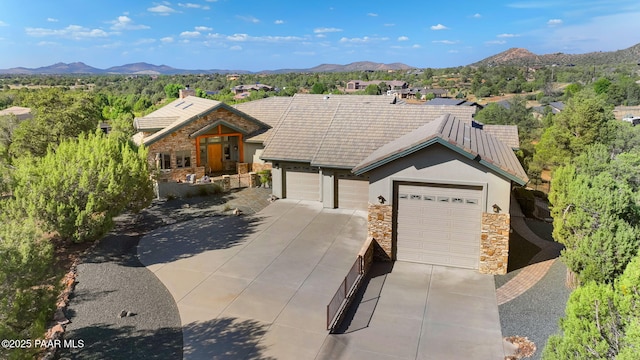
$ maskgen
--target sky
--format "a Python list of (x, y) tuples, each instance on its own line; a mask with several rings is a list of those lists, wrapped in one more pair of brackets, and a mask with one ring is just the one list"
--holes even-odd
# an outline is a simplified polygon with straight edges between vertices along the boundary
[(450, 1), (301, 0), (295, 1), (265, 0), (199, 0), (165, 1), (129, 0), (0, 0), (0, 68), (47, 66), (59, 62), (81, 62), (101, 69), (137, 62), (143, 62), (183, 69), (264, 70), (309, 68), (322, 64), (346, 64), (359, 61), (386, 63), (401, 63), (420, 68), (440, 68), (466, 65), (514, 47), (525, 48), (537, 54), (564, 52), (572, 54), (625, 49), (640, 42), (640, 2), (636, 0), (574, 0)]

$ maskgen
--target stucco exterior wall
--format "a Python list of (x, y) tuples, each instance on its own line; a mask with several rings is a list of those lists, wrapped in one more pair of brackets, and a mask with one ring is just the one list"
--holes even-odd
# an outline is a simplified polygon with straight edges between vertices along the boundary
[(272, 194), (277, 197), (279, 198), (283, 198), (283, 183), (284, 185), (283, 171), (282, 167), (273, 167), (271, 171), (272, 181)]
[(373, 204), (378, 203), (378, 196), (382, 195), (387, 201), (391, 202), (393, 198), (393, 181), (405, 181), (428, 182), (466, 185), (479, 185), (484, 187), (483, 211), (493, 213), (492, 204), (498, 205), (504, 212), (508, 212), (509, 207), (511, 182), (507, 179), (491, 172), (482, 165), (455, 152), (441, 145), (436, 144), (426, 149), (394, 161), (371, 171), (370, 175), (369, 202)]
[(321, 199), (324, 208), (335, 208), (337, 201), (336, 197), (337, 195), (337, 180), (335, 176), (335, 172), (329, 169), (321, 169), (321, 184), (322, 188), (321, 195)]

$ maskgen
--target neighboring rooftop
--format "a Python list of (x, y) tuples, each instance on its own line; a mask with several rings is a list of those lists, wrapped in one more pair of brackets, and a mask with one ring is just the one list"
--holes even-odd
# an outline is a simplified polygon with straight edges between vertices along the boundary
[(361, 174), (390, 162), (395, 159), (408, 155), (436, 143), (443, 145), (493, 170), (522, 185), (529, 181), (526, 173), (511, 148), (486, 131), (475, 128), (449, 114), (444, 114), (437, 119), (379, 147), (356, 165), (353, 169), (354, 173)]
[(15, 106), (13, 106), (0, 111), (0, 116), (3, 116), (14, 115), (18, 120), (22, 120), (26, 119), (34, 117), (33, 116), (30, 108)]
[(483, 107), (478, 104), (477, 103), (468, 101), (464, 99), (439, 98), (437, 97), (433, 99), (425, 102), (424, 105), (431, 106), (447, 105), (460, 106), (476, 106)]

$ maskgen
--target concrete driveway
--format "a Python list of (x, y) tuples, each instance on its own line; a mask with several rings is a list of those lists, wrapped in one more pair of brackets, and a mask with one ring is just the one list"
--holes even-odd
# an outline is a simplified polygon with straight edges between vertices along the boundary
[(347, 273), (366, 237), (366, 212), (323, 208), (321, 203), (285, 200), (274, 202), (253, 216), (216, 216), (179, 223), (157, 230), (141, 239), (138, 248), (139, 260), (158, 277), (175, 299), (183, 323), (184, 359), (503, 359), (502, 339), (493, 277), (468, 270), (401, 262), (396, 262), (391, 272), (377, 271), (385, 264), (376, 264), (373, 273), (344, 334), (330, 336), (326, 330), (326, 306)]
[(443, 267), (398, 261), (394, 263), (391, 272), (381, 264), (374, 265), (366, 289), (359, 294), (357, 309), (349, 314), (341, 334), (329, 335), (318, 358), (327, 359), (483, 359), (503, 360), (505, 356), (493, 276), (480, 274), (472, 270)]
[(140, 261), (162, 281), (176, 301), (183, 322), (184, 359), (315, 359), (326, 337), (326, 306), (355, 260), (358, 251), (366, 238), (366, 214), (361, 211), (334, 209), (323, 209), (320, 203), (291, 201), (286, 199), (277, 201), (253, 216), (223, 216), (203, 218), (176, 224), (157, 230), (141, 239), (138, 250)]

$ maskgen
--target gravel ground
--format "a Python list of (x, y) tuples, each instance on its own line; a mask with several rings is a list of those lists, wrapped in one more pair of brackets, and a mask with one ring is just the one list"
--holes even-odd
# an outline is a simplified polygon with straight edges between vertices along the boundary
[[(137, 247), (140, 237), (145, 233), (165, 225), (197, 218), (228, 214), (230, 209), (238, 208), (245, 214), (254, 213), (267, 206), (270, 189), (242, 189), (215, 196), (156, 201), (139, 215), (124, 215), (116, 218), (116, 228), (98, 243), (94, 250), (85, 256), (77, 271), (77, 283), (65, 313), (71, 322), (66, 328), (65, 339), (85, 342), (83, 348), (63, 349), (56, 354), (58, 359), (183, 359), (183, 340), (180, 316), (174, 299), (157, 277), (140, 263), (137, 257)], [(119, 317), (122, 310), (131, 312), (133, 316)]]
[(537, 351), (530, 359), (540, 359), (544, 347), (549, 336), (559, 331), (558, 320), (564, 315), (566, 303), (571, 291), (565, 287), (566, 266), (560, 261), (556, 261), (551, 267), (548, 273), (534, 286), (516, 299), (499, 306), (499, 310), (503, 336), (520, 336), (527, 337), (537, 345)]

